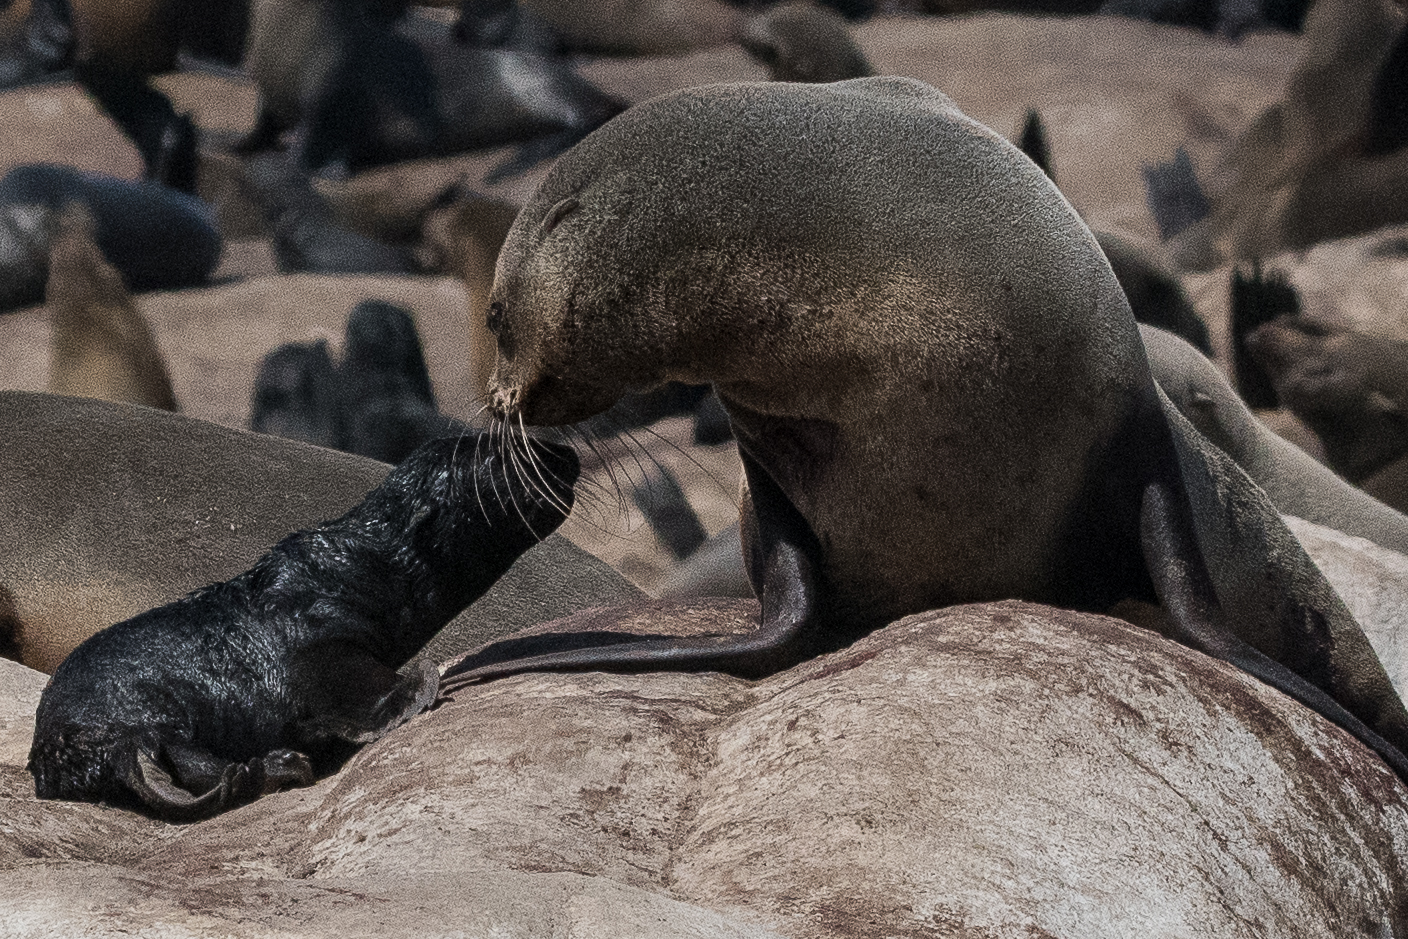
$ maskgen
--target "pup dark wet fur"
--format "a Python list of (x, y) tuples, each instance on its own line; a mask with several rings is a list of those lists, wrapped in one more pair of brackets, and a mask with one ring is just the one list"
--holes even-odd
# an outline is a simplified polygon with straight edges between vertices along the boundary
[[(359, 746), (378, 738), (429, 706), (437, 694), (439, 673), (424, 660), (397, 674), (436, 632), (489, 588), (522, 553), (557, 528), (570, 510), (579, 465), (572, 450), (551, 444), (516, 442), (517, 453), (506, 453), (481, 435), (430, 441), (392, 471), (361, 503), (339, 519), (286, 537), (247, 572), (105, 629), (82, 644), (59, 666), (41, 698), (29, 763), (38, 796), (132, 806), (173, 822), (200, 819), (333, 770)], [(529, 446), (537, 468), (526, 465)]]

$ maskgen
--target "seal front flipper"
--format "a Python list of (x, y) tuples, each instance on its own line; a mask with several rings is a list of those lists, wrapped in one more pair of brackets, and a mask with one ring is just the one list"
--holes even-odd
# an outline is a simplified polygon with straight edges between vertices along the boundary
[(744, 451), (740, 452), (749, 484), (742, 506), (749, 573), (762, 604), (760, 629), (742, 636), (634, 639), (612, 634), (625, 641), (550, 653), (477, 666), (475, 662), (492, 653), (494, 646), (448, 670), (441, 679), (441, 694), (450, 694), (469, 684), (532, 671), (600, 671), (624, 673), (659, 671), (717, 671), (749, 679), (761, 678), (791, 666), (815, 653), (818, 634), (825, 630), (821, 599), (820, 550), (813, 532), (773, 480)]
[(311, 763), (305, 755), (289, 749), (278, 749), (245, 762), (227, 762), (198, 747), (133, 740), (118, 772), (120, 780), (153, 814), (167, 821), (180, 822), (200, 820), (286, 787), (310, 785), (314, 779)]
[(1169, 616), (1172, 638), (1243, 669), (1340, 725), (1378, 753), (1407, 782), (1408, 776), (1408, 713), (1358, 624), (1284, 525), (1267, 498), (1234, 462), (1200, 436), (1160, 391), (1159, 395), (1169, 426), (1173, 458), (1145, 488), (1140, 520), (1142, 546), (1155, 589)]
[(415, 659), (401, 676), (369, 654), (340, 651), (327, 657), (338, 666), (336, 674), (329, 674), (326, 668), (319, 669), (309, 686), (317, 690), (318, 698), (312, 702), (312, 715), (297, 723), (295, 731), (299, 739), (313, 747), (339, 741), (360, 746), (372, 742), (429, 708), (436, 698), (441, 679), (434, 664), (424, 659)]

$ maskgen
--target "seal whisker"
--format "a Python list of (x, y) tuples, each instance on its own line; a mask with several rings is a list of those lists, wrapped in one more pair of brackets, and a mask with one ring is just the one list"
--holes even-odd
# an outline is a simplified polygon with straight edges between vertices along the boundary
[(604, 481), (598, 476), (589, 474), (579, 476), (575, 488), (577, 496), (574, 508), (575, 523), (604, 537), (618, 540), (624, 537), (619, 526), (609, 521), (607, 507), (611, 502), (615, 503), (615, 517), (627, 521), (631, 516), (619, 481), (615, 478), (611, 460), (604, 457), (597, 443), (585, 429), (575, 424), (557, 428), (567, 438), (578, 441), (595, 455), (606, 472), (608, 480)]
[[(510, 486), (509, 501), (530, 533), (537, 534), (528, 520), (518, 497), (518, 489), (534, 491), (533, 481), (524, 472), (520, 452), (520, 441), (511, 419), (503, 421), (504, 441), (504, 450), (507, 456), (504, 466), (505, 484), (511, 483), (507, 474), (512, 470), (519, 486)], [(523, 431), (522, 446), (526, 446), (527, 436)], [(563, 513), (563, 517), (570, 513), (570, 507)]]
[[(502, 465), (506, 466), (502, 441), (503, 427), (503, 420), (496, 417), (491, 427), (491, 443), (498, 452), (490, 455), (496, 455)], [(497, 474), (491, 472), (489, 475), (491, 488), (499, 504), (500, 509), (507, 513), (507, 507), (504, 502), (503, 494), (499, 491)]]
[[(615, 472), (615, 458), (609, 451), (605, 441), (588, 428), (578, 425), (574, 425), (573, 430), (580, 434), (582, 438), (606, 472), (616, 494), (618, 516), (625, 518), (628, 513), (628, 505), (625, 493)], [(604, 448), (607, 452), (603, 453)]]
[[(474, 492), (477, 504), (479, 505), (481, 515), (487, 522), (489, 518), (487, 509), (484, 504), (479, 479), (481, 474), (477, 472), (473, 475), (474, 483)], [(475, 451), (475, 460), (477, 468), (483, 465), (485, 460), (482, 449), (488, 434), (481, 434), (476, 436)]]
[(653, 436), (663, 444), (673, 449), (687, 460), (717, 486), (719, 490), (736, 509), (738, 507), (737, 486), (730, 487), (711, 470), (696, 458), (690, 451), (664, 436), (648, 425), (643, 425), (638, 429)]
[[(542, 486), (541, 494), (549, 503), (562, 509), (564, 515), (570, 514), (571, 508), (555, 491), (544, 474), (543, 463), (534, 449), (534, 441), (528, 434), (523, 424), (521, 412), (518, 418), (519, 424), (528, 452), (528, 463)], [(558, 479), (559, 484), (563, 480)]]

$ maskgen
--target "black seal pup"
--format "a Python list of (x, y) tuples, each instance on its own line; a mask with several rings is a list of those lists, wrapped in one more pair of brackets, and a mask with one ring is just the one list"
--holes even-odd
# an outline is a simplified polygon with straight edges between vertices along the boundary
[(513, 173), (565, 149), (625, 107), (578, 75), (564, 59), (540, 53), (475, 47), (455, 41), (449, 27), (439, 31), (409, 26), (402, 3), (379, 0), (256, 0), (247, 64), (261, 94), (256, 126), (237, 146), (237, 153), (252, 154), (274, 147), (285, 132), (300, 127), (293, 157), (301, 166), (321, 176), (340, 178), (383, 164), (516, 143), (526, 147), (494, 174)]
[(41, 698), (29, 764), (38, 797), (132, 805), (173, 821), (200, 819), (290, 784), (304, 784), (427, 707), (435, 699), (439, 673), (424, 660), (397, 674), (438, 630), (489, 588), (521, 554), (555, 529), (570, 510), (578, 465), (571, 449), (530, 442), (533, 476), (522, 475), (527, 452), (509, 453), (479, 437), (432, 440), (399, 466), (361, 503), (341, 518), (285, 538), (247, 572), (110, 627), (85, 641), (59, 666)]
[(212, 208), (197, 198), (157, 183), (128, 181), (51, 164), (29, 164), (12, 168), (0, 181), (0, 312), (40, 302), (46, 281), (49, 251), (59, 213), (69, 202), (80, 202), (93, 217), (96, 241), (106, 259), (120, 272), (127, 288), (135, 292), (196, 286), (206, 281), (219, 259), (223, 244)]
[(911, 613), (952, 604), (1013, 598), (1102, 612), (1127, 599), (1162, 604), (1164, 635), (1242, 668), (1346, 728), (1408, 781), (1408, 714), (1358, 624), (1250, 478), (1183, 418), (1153, 379), (1129, 304), (1090, 232), (1042, 171), (928, 85), (900, 78), (874, 78), (822, 85), (779, 83), (704, 86), (653, 99), (604, 126), (555, 164), (514, 224), (500, 258), (485, 324), (498, 341), (488, 406), (509, 424), (571, 424), (604, 410), (626, 393), (668, 381), (712, 382), (732, 421), (746, 481), (741, 516), (746, 567), (763, 606), (760, 630), (742, 638), (654, 640), (567, 651), (481, 669), (469, 659), (452, 685), (528, 669), (721, 670), (745, 677), (769, 674)]
[(326, 339), (311, 342), (283, 344), (265, 355), (257, 371), (251, 405), (250, 430), (334, 449), (338, 448), (341, 438), (338, 421), (339, 391), (336, 369), (329, 353)]

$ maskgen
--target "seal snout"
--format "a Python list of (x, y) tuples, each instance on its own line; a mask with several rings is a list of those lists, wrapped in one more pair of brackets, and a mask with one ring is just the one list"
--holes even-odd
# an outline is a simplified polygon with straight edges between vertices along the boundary
[(506, 420), (518, 414), (521, 398), (521, 388), (517, 386), (510, 387), (497, 387), (492, 389), (488, 403), (488, 407), (493, 416), (501, 420)]

